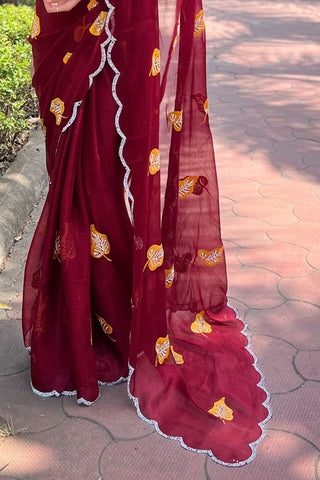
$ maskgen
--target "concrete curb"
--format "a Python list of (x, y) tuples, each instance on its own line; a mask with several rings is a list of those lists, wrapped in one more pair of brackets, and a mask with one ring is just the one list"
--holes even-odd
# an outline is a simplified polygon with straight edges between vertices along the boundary
[(16, 159), (0, 179), (0, 265), (4, 262), (13, 243), (15, 238), (24, 224), (34, 205), (47, 185), (48, 179), (45, 162), (45, 150), (43, 134), (41, 130), (36, 130), (31, 133), (28, 143), (19, 151)]

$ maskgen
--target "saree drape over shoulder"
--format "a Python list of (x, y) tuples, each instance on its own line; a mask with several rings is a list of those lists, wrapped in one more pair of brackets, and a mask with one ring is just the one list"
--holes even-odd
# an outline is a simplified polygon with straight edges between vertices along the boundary
[(47, 168), (50, 179), (49, 193), (33, 241), (26, 266), (23, 311), (24, 342), (31, 352), (32, 388), (40, 395), (76, 394), (79, 403), (91, 404), (99, 395), (99, 384), (112, 384), (128, 379), (128, 391), (140, 416), (167, 437), (178, 439), (184, 447), (207, 454), (223, 465), (242, 465), (254, 459), (256, 445), (263, 436), (263, 425), (269, 417), (268, 399), (241, 321), (227, 304), (226, 294), (227, 284), (224, 253), (220, 232), (219, 203), (206, 89), (205, 26), (201, 0), (82, 0), (71, 12), (48, 14), (38, 0), (30, 39), (33, 48), (35, 71), (33, 82), (39, 99), (41, 120), (46, 137)]

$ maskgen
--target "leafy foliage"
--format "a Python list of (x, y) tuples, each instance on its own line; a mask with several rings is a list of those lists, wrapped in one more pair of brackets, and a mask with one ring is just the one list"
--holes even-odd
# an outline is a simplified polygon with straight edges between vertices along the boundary
[(17, 6), (6, 4), (0, 6), (0, 43), (1, 47), (0, 66), (0, 162), (13, 152), (15, 141), (19, 133), (28, 128), (28, 119), (38, 115), (37, 103), (35, 97), (31, 84), (30, 68), (31, 64), (31, 47), (28, 41), (28, 37), (30, 32), (33, 16), (33, 8), (28, 6)]

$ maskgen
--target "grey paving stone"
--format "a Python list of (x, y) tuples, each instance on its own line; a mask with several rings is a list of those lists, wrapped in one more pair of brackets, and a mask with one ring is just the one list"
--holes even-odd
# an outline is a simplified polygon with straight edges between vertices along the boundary
[[(99, 457), (102, 451), (111, 441), (109, 436), (100, 426), (83, 419), (69, 419), (54, 428), (40, 433), (36, 436), (25, 433), (4, 439), (0, 446), (3, 462), (10, 462), (6, 470), (6, 475), (11, 475), (20, 480), (98, 480), (100, 476), (98, 465)], [(120, 471), (118, 479), (122, 478)]]
[(24, 348), (21, 329), (21, 322), (14, 321), (10, 319), (0, 320), (0, 377), (6, 375), (19, 372), (29, 367), (29, 354)]

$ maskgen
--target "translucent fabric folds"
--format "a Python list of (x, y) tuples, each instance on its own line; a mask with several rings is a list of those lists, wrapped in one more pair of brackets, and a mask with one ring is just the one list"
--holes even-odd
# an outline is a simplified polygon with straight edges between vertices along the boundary
[(268, 398), (244, 333), (244, 325), (227, 303), (226, 294), (227, 284), (224, 253), (220, 233), (219, 202), (206, 90), (205, 25), (201, 0), (83, 0), (69, 13), (48, 14), (38, 0), (30, 39), (33, 48), (35, 71), (33, 81), (39, 100), (41, 117), (46, 138), (47, 164), (51, 187), (33, 241), (26, 266), (23, 311), (24, 342), (31, 351), (32, 387), (40, 395), (76, 394), (79, 403), (91, 404), (99, 396), (99, 384), (120, 382), (129, 376), (128, 390), (140, 417), (154, 424), (160, 433), (177, 439), (187, 448), (206, 453), (224, 465), (243, 465), (254, 458), (256, 443), (263, 437), (263, 425), (269, 417)]

